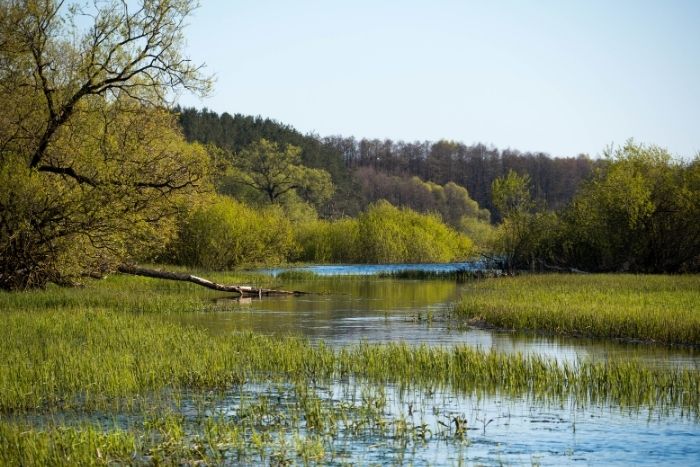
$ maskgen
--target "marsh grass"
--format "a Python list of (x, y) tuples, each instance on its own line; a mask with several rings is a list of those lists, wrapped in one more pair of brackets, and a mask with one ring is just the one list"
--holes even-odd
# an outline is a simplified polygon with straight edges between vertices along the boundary
[[(38, 426), (22, 422), (8, 423), (0, 420), (0, 465), (76, 465), (135, 464), (139, 465), (180, 464), (222, 464), (241, 463), (250, 464), (327, 463), (346, 450), (348, 437), (360, 442), (360, 446), (382, 444), (402, 458), (410, 445), (419, 442), (423, 445), (430, 438), (441, 443), (461, 443), (464, 439), (464, 433), (437, 425), (432, 427), (412, 414), (396, 413), (387, 409), (387, 393), (382, 387), (346, 382), (336, 387), (342, 387), (342, 400), (335, 400), (330, 391), (305, 384), (266, 383), (254, 385), (232, 400), (230, 395), (198, 402), (196, 411), (187, 416), (175, 411), (147, 411), (126, 426), (105, 426), (83, 419), (63, 424), (48, 423)], [(411, 402), (423, 410), (432, 399)], [(237, 408), (221, 410), (228, 405)]]
[[(83, 287), (61, 287), (49, 284), (46, 288), (21, 292), (10, 292), (0, 291), (0, 311), (20, 310), (28, 312), (48, 310), (93, 309), (146, 313), (169, 313), (199, 311), (208, 308), (211, 300), (222, 297), (222, 293), (206, 289), (191, 283), (122, 275), (113, 275), (101, 280), (85, 279)], [(220, 283), (262, 286), (271, 286), (273, 279), (268, 276), (252, 273), (218, 273), (189, 271)], [(168, 266), (168, 270), (178, 270), (182, 268)]]
[[(380, 388), (388, 385), (450, 391), (478, 397), (493, 395), (530, 399), (561, 405), (573, 401), (577, 407), (608, 404), (629, 410), (680, 411), (683, 416), (696, 417), (700, 414), (700, 371), (689, 369), (648, 367), (641, 363), (624, 361), (562, 363), (538, 357), (487, 352), (463, 346), (453, 348), (415, 347), (399, 343), (382, 345), (363, 344), (337, 349), (299, 339), (246, 333), (212, 335), (201, 329), (175, 323), (163, 313), (201, 309), (215, 294), (188, 284), (168, 283), (139, 278), (114, 277), (79, 290), (60, 289), (0, 295), (0, 464), (16, 465), (37, 464), (65, 465), (84, 464), (225, 463), (235, 462), (254, 463), (325, 462), (333, 459), (331, 440), (341, 432), (348, 436), (382, 436), (401, 441), (405, 446), (432, 435), (428, 427), (408, 417), (385, 418), (386, 400)], [(260, 383), (294, 387), (292, 399), (257, 394), (240, 404), (234, 415), (212, 409), (212, 403), (245, 386)], [(142, 422), (108, 428), (90, 423), (42, 425), (35, 420), (60, 415), (111, 417), (131, 414)], [(369, 388), (353, 400), (320, 399), (315, 387), (352, 380)], [(182, 416), (184, 402), (198, 400), (196, 427)], [(463, 436), (462, 424), (446, 419), (444, 425)]]
[(0, 411), (6, 413), (54, 409), (103, 410), (129, 410), (140, 407), (142, 401), (163, 390), (176, 391), (187, 389), (226, 389), (246, 381), (274, 378), (291, 381), (320, 381), (350, 376), (366, 378), (371, 381), (442, 386), (469, 393), (524, 395), (555, 399), (576, 396), (582, 403), (613, 402), (629, 406), (646, 405), (653, 407), (680, 406), (697, 412), (700, 395), (700, 373), (694, 370), (649, 368), (636, 362), (621, 362), (564, 364), (534, 356), (511, 355), (482, 351), (463, 346), (449, 349), (401, 344), (372, 345), (364, 344), (334, 350), (322, 344), (314, 345), (303, 339), (271, 337), (247, 333), (236, 333), (226, 336), (212, 336), (199, 329), (170, 323), (153, 314), (130, 314), (105, 310), (76, 309), (35, 312), (4, 312), (0, 328)]
[(667, 344), (700, 345), (700, 275), (669, 276), (639, 275), (567, 275), (549, 274), (502, 278), (469, 283), (457, 308), (457, 313), (469, 319), (485, 322), (499, 328), (543, 331), (554, 334), (657, 342)]

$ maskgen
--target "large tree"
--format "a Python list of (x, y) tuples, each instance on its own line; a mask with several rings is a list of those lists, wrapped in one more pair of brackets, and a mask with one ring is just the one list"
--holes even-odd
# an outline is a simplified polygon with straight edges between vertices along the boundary
[(531, 183), (529, 175), (519, 175), (511, 169), (506, 176), (495, 180), (492, 185), (493, 203), (504, 218), (498, 228), (498, 233), (495, 243), (495, 249), (502, 255), (507, 269), (512, 272), (515, 268), (532, 267), (539, 267), (541, 263), (549, 260), (552, 253), (550, 243), (556, 238), (559, 229), (557, 217), (554, 213), (536, 209), (536, 203), (532, 198), (530, 191)]
[(97, 1), (87, 7), (58, 0), (0, 0), (0, 141), (0, 288), (23, 288), (63, 281), (92, 268), (108, 268), (129, 257), (139, 257), (151, 245), (163, 243), (172, 229), (172, 218), (191, 193), (207, 188), (208, 157), (201, 147), (185, 143), (166, 104), (178, 89), (206, 92), (210, 82), (201, 76), (200, 69), (181, 54), (183, 21), (196, 5), (190, 0)]

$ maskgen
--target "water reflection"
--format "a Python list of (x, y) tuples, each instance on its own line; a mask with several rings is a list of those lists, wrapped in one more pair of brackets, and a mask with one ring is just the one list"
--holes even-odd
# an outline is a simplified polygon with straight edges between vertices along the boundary
[(472, 261), (470, 262), (446, 263), (409, 263), (387, 264), (366, 264), (332, 265), (315, 265), (292, 267), (283, 267), (266, 269), (261, 272), (275, 276), (287, 272), (309, 272), (321, 276), (373, 275), (415, 271), (435, 273), (446, 273), (462, 271), (480, 271), (491, 270), (492, 266), (488, 261)]
[(462, 292), (462, 287), (454, 281), (440, 280), (403, 280), (371, 277), (340, 277), (336, 276), (284, 283), (285, 287), (317, 293), (300, 297), (268, 297), (261, 299), (234, 300), (229, 297), (222, 297), (214, 301), (208, 311), (174, 315), (178, 321), (203, 327), (216, 334), (248, 330), (270, 335), (298, 335), (314, 340), (322, 340), (333, 346), (342, 346), (361, 342), (380, 343), (400, 340), (413, 344), (449, 346), (461, 344), (499, 352), (533, 354), (570, 362), (580, 359), (605, 360), (611, 358), (638, 359), (655, 365), (700, 367), (700, 356), (697, 350), (690, 348), (673, 348), (645, 344), (623, 343), (606, 340), (579, 339), (519, 334), (489, 330), (456, 328), (453, 321), (443, 318)]

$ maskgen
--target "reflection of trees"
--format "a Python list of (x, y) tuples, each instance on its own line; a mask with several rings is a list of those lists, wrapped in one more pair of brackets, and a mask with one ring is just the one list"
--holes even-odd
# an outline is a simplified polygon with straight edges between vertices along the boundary
[(381, 312), (402, 309), (418, 308), (451, 301), (456, 298), (457, 288), (455, 281), (415, 281), (361, 277), (334, 277), (332, 278), (320, 278), (313, 281), (296, 282), (284, 285), (300, 290), (323, 291), (328, 293), (317, 297), (288, 300), (275, 300), (263, 302), (265, 309), (272, 311), (331, 313), (365, 310)]
[[(225, 333), (237, 330), (253, 330), (261, 333), (306, 335), (310, 337), (329, 334), (327, 328), (319, 330), (320, 326), (332, 325), (335, 320), (356, 316), (384, 316), (385, 312), (404, 310), (418, 311), (429, 306), (454, 301), (458, 295), (457, 283), (450, 281), (439, 281), (383, 279), (364, 277), (329, 277), (306, 281), (284, 283), (285, 287), (292, 287), (299, 290), (324, 292), (319, 294), (300, 297), (283, 297), (267, 298), (244, 305), (231, 304), (230, 309), (235, 315), (234, 319), (227, 313), (207, 313), (194, 318), (205, 327), (217, 333)], [(362, 328), (347, 330), (349, 335), (362, 333)], [(211, 325), (211, 321), (216, 321), (216, 326)]]

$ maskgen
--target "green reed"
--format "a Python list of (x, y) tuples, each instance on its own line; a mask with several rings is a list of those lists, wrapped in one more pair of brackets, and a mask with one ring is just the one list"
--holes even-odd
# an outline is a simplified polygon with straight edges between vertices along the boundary
[(670, 276), (648, 275), (569, 275), (549, 274), (545, 275), (528, 275), (487, 280), (468, 284), (456, 311), (463, 316), (478, 323), (485, 323), (499, 328), (543, 331), (555, 334), (648, 341), (671, 344), (700, 345), (700, 275)]
[(374, 381), (443, 386), (467, 392), (525, 394), (546, 398), (564, 398), (574, 396), (585, 402), (611, 401), (627, 405), (648, 405), (652, 407), (682, 406), (696, 412), (700, 398), (700, 372), (686, 369), (650, 368), (640, 363), (621, 361), (602, 363), (582, 362), (567, 365), (539, 357), (486, 352), (463, 346), (452, 348), (414, 347), (403, 344), (370, 345), (365, 344), (334, 350), (322, 344), (314, 345), (302, 339), (271, 337), (248, 333), (236, 333), (226, 336), (212, 336), (200, 329), (169, 323), (157, 315), (124, 313), (103, 310), (75, 309), (67, 311), (3, 312), (0, 327), (0, 412), (11, 413), (59, 408), (127, 410), (140, 407), (141, 401), (163, 390), (206, 389), (227, 389), (243, 382), (273, 377), (293, 381), (319, 381), (348, 376), (360, 376)]

